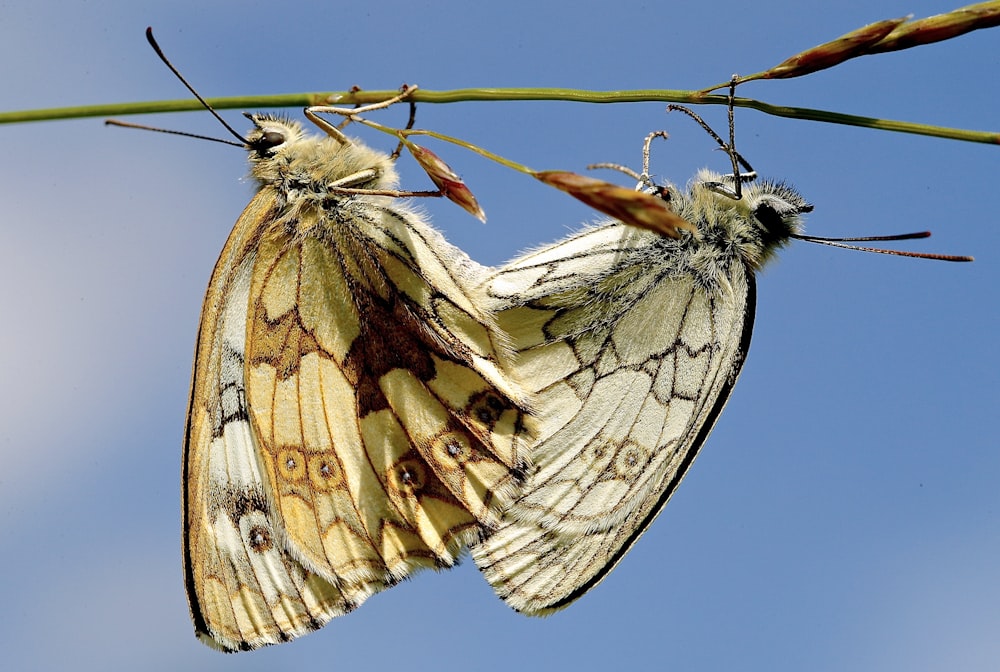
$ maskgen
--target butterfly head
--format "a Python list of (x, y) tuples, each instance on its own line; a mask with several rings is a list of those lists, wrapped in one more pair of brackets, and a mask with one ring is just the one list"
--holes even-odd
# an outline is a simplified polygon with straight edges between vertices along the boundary
[(732, 196), (734, 179), (731, 175), (724, 176), (703, 170), (696, 177), (691, 187), (691, 206), (694, 210), (691, 221), (697, 222), (702, 233), (725, 244), (753, 268), (759, 268), (769, 261), (777, 251), (803, 230), (802, 215), (814, 209), (793, 188), (781, 182), (746, 180), (741, 184), (741, 196), (738, 200)]
[(251, 168), (251, 175), (263, 184), (275, 184), (281, 181), (297, 158), (302, 154), (303, 144), (306, 137), (303, 127), (298, 122), (279, 116), (263, 114), (246, 114), (247, 118), (253, 123), (253, 127), (244, 139)]
[(247, 117), (253, 124), (253, 128), (244, 139), (247, 147), (251, 154), (251, 160), (267, 160), (286, 152), (303, 138), (304, 132), (303, 127), (299, 123), (284, 117), (273, 115), (247, 113)]
[(327, 187), (337, 184), (366, 189), (393, 189), (397, 180), (397, 175), (389, 156), (368, 147), (339, 133), (335, 135), (315, 135), (307, 133), (301, 124), (285, 117), (267, 114), (246, 114), (254, 126), (244, 139), (251, 168), (251, 176), (262, 184), (274, 186), (284, 192), (313, 193), (319, 197), (327, 197)]

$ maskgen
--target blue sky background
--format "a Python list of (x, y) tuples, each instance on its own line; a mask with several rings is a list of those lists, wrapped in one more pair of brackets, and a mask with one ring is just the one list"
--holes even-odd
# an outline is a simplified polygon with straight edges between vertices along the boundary
[[(828, 235), (881, 234), (930, 228), (936, 236), (913, 249), (976, 255), (971, 266), (892, 258), (796, 244), (761, 275), (755, 345), (734, 396), (700, 458), (669, 507), (606, 582), (571, 608), (545, 620), (520, 617), (495, 598), (470, 561), (447, 574), (424, 573), (297, 642), (234, 656), (213, 652), (194, 639), (182, 587), (179, 551), (179, 462), (191, 358), (201, 300), (214, 260), (250, 193), (242, 151), (218, 145), (109, 128), (98, 119), (0, 126), (0, 540), (0, 656), (6, 669), (280, 670), (521, 670), (650, 668), (680, 670), (994, 670), (1000, 658), (1000, 448), (995, 432), (998, 401), (998, 147), (781, 119), (738, 110), (738, 146), (761, 174), (790, 180), (815, 206), (808, 231)], [(484, 86), (561, 86), (597, 89), (696, 88), (771, 66), (793, 53), (877, 19), (950, 10), (949, 2), (746, 2), (610, 4), (593, 0), (489, 3), (353, 2), (14, 2), (0, 6), (0, 109), (181, 98), (186, 94), (143, 41), (149, 24), (182, 72), (207, 96), (395, 87), (404, 81), (432, 89)], [(482, 144), (534, 167), (579, 170), (597, 160), (638, 165), (643, 136), (664, 128), (673, 136), (654, 153), (654, 171), (681, 184), (702, 166), (729, 167), (702, 130), (658, 104), (472, 103), (420, 108), (418, 124)], [(909, 51), (866, 58), (800, 80), (753, 83), (740, 93), (772, 102), (969, 128), (1000, 130), (995, 75), (1000, 65), (1000, 28)], [(558, 238), (595, 215), (571, 199), (459, 150), (433, 145), (466, 177), (490, 217), (484, 226), (447, 203), (424, 203), (438, 228), (482, 263), (500, 263), (522, 249)], [(144, 117), (136, 121), (220, 135), (206, 113)], [(404, 185), (426, 189), (426, 178), (403, 159)], [(703, 113), (721, 128), (725, 111), (712, 107)]]

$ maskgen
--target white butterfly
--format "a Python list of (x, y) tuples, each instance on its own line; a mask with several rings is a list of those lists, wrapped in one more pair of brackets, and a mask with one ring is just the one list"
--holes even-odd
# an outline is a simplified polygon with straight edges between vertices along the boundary
[(498, 594), (513, 608), (528, 614), (545, 614), (566, 606), (600, 582), (610, 572), (667, 503), (702, 447), (727, 401), (746, 358), (754, 320), (756, 271), (801, 228), (801, 215), (812, 209), (795, 191), (780, 182), (742, 183), (742, 198), (734, 199), (734, 180), (702, 170), (684, 193), (669, 187), (670, 208), (698, 229), (697, 237), (685, 231), (678, 240), (612, 221), (522, 256), (499, 268), (480, 289), (483, 303), (496, 313), (498, 326), (511, 337), (515, 355), (503, 365), (533, 393), (541, 427), (532, 455), (538, 471), (530, 474), (519, 499), (505, 511), (502, 526), (472, 548), (473, 557)]

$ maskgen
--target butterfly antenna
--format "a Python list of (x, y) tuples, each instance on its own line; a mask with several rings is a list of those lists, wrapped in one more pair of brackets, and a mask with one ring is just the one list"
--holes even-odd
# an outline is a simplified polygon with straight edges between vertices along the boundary
[(151, 26), (146, 28), (146, 39), (160, 59), (203, 106), (234, 136), (240, 140), (239, 146), (244, 147), (246, 146), (245, 138), (228, 124), (217, 112), (193, 87), (181, 74), (177, 69), (167, 58), (155, 39), (153, 35)]
[(930, 253), (922, 253), (847, 244), (853, 242), (899, 241), (926, 238), (932, 234), (928, 231), (880, 236), (854, 237), (843, 237), (833, 238), (812, 236), (801, 234), (794, 234), (789, 237), (795, 239), (845, 249), (882, 254), (942, 261), (957, 262), (971, 262), (975, 260), (972, 256), (960, 255), (949, 255)]
[(106, 125), (143, 130), (175, 135), (197, 139), (206, 140), (237, 147), (245, 148), (245, 142), (239, 142), (239, 143), (224, 139), (181, 131), (150, 126), (112, 119), (105, 120)]

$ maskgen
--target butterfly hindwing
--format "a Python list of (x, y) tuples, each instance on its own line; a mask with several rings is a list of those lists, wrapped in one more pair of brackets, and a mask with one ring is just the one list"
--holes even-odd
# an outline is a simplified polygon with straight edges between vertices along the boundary
[[(700, 231), (675, 240), (612, 221), (518, 258), (496, 271), (481, 288), (484, 300), (496, 310), (499, 327), (510, 334), (515, 355), (505, 366), (534, 395), (540, 429), (532, 451), (537, 470), (529, 476), (518, 499), (505, 512), (501, 527), (471, 549), (474, 559), (499, 595), (518, 611), (541, 615), (564, 607), (601, 581), (611, 571), (668, 501), (700, 450), (730, 395), (749, 349), (755, 306), (755, 270), (798, 225), (798, 215), (811, 207), (783, 185), (757, 184), (739, 201), (713, 189), (723, 178), (703, 172), (688, 194), (675, 193), (672, 208)], [(757, 205), (766, 204), (767, 221), (756, 220)]]

